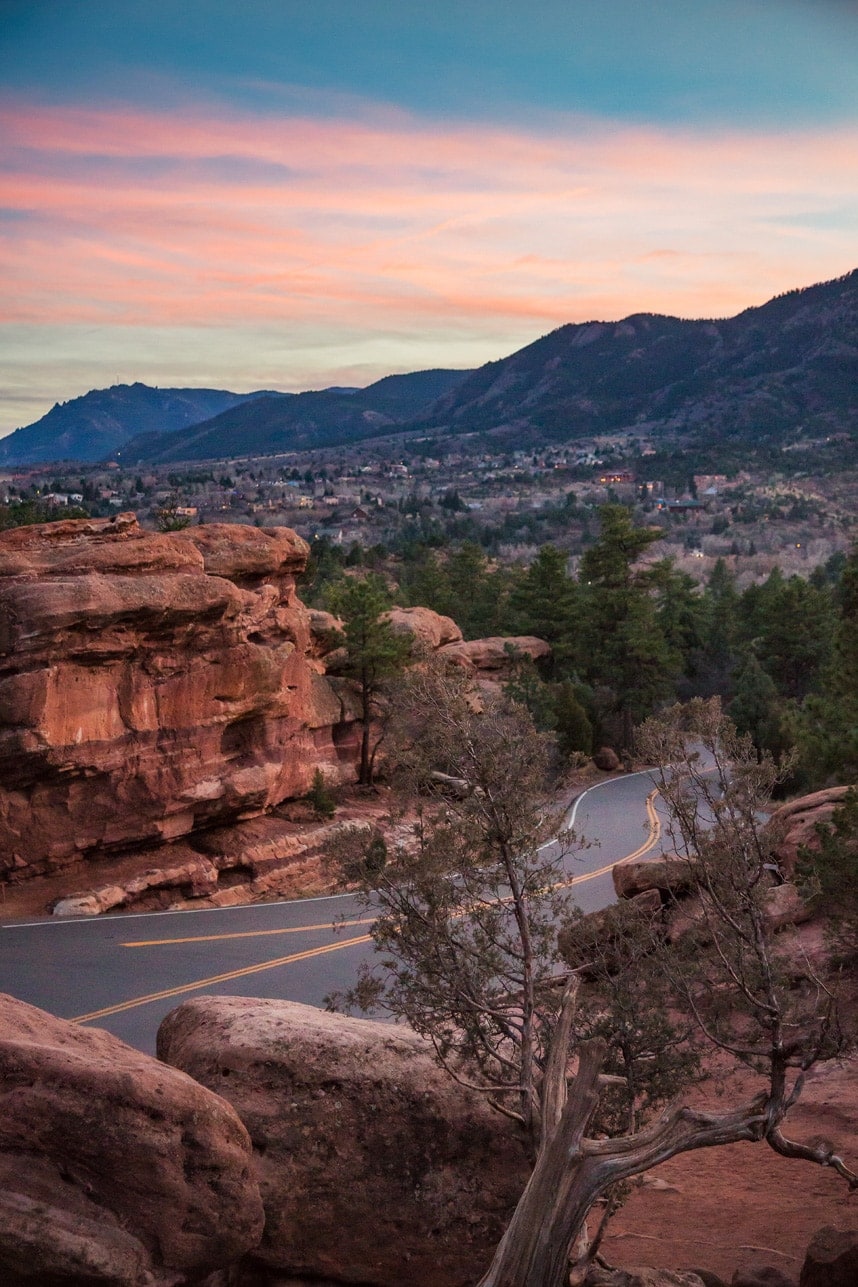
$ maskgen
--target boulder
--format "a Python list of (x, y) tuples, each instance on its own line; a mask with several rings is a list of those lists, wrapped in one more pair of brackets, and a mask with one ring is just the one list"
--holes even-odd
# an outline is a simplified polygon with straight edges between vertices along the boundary
[(628, 1270), (618, 1269), (607, 1269), (595, 1264), (589, 1268), (584, 1281), (584, 1287), (704, 1287), (703, 1279), (695, 1271), (680, 1271), (648, 1267), (636, 1267)]
[(598, 769), (605, 772), (616, 772), (622, 767), (620, 759), (616, 752), (610, 747), (603, 746), (597, 749), (593, 756), (593, 762)]
[(72, 1284), (126, 1284), (130, 1287), (171, 1287), (228, 1265), (258, 1243), (263, 1221), (259, 1191), (251, 1169), (251, 1145), (246, 1131), (230, 1105), (183, 1074), (129, 1047), (104, 1031), (80, 1027), (0, 994), (0, 1279), (6, 1287)]
[(838, 786), (819, 791), (786, 803), (773, 812), (768, 824), (769, 833), (777, 838), (774, 854), (785, 876), (789, 877), (794, 873), (800, 850), (806, 848), (812, 851), (819, 848), (818, 825), (829, 822), (835, 810), (842, 803), (849, 786)]
[(794, 884), (787, 882), (769, 889), (765, 892), (765, 918), (768, 929), (775, 931), (786, 926), (803, 923), (811, 918), (812, 908), (802, 897), (798, 889)]
[(612, 877), (617, 897), (623, 899), (632, 898), (646, 891), (656, 890), (666, 898), (681, 896), (688, 893), (694, 886), (694, 870), (693, 861), (677, 855), (671, 855), (650, 859), (642, 859), (631, 862), (616, 864), (612, 870)]
[(333, 1015), (286, 1001), (201, 996), (185, 1003), (165, 1018), (158, 1035), (158, 1056), (228, 1099), (247, 1127), (254, 1144), (254, 1166), (266, 1212), (265, 1233), (251, 1261), (271, 1273), (398, 1287), (423, 1283), (438, 1287), (465, 1287), (477, 1280), (488, 1265), (530, 1171), (523, 1146), (509, 1122), (492, 1111), (481, 1096), (454, 1084), (435, 1064), (425, 1040), (396, 1026)]
[(808, 1248), (799, 1279), (800, 1287), (854, 1287), (858, 1280), (858, 1229), (840, 1230), (826, 1225), (815, 1234)]
[(311, 652), (313, 656), (323, 658), (328, 656), (339, 649), (341, 641), (340, 634), (343, 624), (341, 620), (333, 614), (322, 609), (310, 608), (308, 612), (311, 638)]
[(462, 633), (456, 622), (425, 607), (414, 607), (410, 608), (394, 607), (384, 614), (396, 634), (410, 636), (415, 643), (422, 644), (428, 651), (434, 651), (444, 646), (462, 641)]
[(631, 898), (588, 914), (564, 926), (558, 934), (558, 951), (564, 962), (587, 979), (599, 976), (603, 969), (613, 972), (627, 965), (628, 949), (623, 946), (627, 936), (634, 935), (638, 951), (643, 950), (643, 936), (635, 932), (638, 926), (657, 928), (660, 924), (662, 902), (659, 890), (651, 889)]
[(504, 672), (510, 669), (516, 656), (528, 658), (534, 661), (551, 656), (551, 647), (546, 641), (530, 636), (514, 637), (490, 637), (476, 640), (446, 643), (437, 649), (438, 655), (454, 664), (484, 672)]
[(730, 1287), (796, 1287), (795, 1280), (781, 1269), (773, 1266), (766, 1266), (757, 1268), (738, 1268), (733, 1275)]

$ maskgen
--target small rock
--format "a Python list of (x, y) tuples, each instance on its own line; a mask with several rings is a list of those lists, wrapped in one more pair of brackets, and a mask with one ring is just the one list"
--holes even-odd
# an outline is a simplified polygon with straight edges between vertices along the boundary
[(795, 1287), (795, 1280), (779, 1268), (771, 1266), (766, 1267), (738, 1269), (735, 1272), (731, 1281), (731, 1287)]
[(593, 754), (593, 762), (598, 769), (605, 772), (614, 772), (620, 769), (621, 762), (616, 752), (611, 747), (601, 747)]
[(805, 1261), (800, 1274), (800, 1287), (854, 1287), (858, 1280), (858, 1230), (838, 1230), (832, 1226), (825, 1226), (815, 1234), (808, 1248)]
[(688, 1272), (695, 1274), (701, 1279), (705, 1287), (728, 1287), (723, 1279), (713, 1272), (709, 1270), (696, 1267), (691, 1267)]

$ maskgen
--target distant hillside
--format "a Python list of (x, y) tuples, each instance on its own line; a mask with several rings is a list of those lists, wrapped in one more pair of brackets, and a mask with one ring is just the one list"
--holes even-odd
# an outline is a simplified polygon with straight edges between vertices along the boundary
[(0, 465), (14, 466), (62, 460), (97, 462), (115, 454), (133, 437), (142, 433), (158, 435), (171, 432), (206, 419), (259, 394), (238, 394), (222, 390), (200, 389), (161, 389), (134, 382), (91, 392), (62, 404), (58, 403), (41, 419), (0, 440)]
[(494, 430), (504, 426), (541, 439), (586, 436), (642, 425), (652, 432), (689, 431), (716, 437), (780, 437), (788, 430), (815, 425), (823, 432), (853, 428), (858, 420), (858, 270), (834, 281), (791, 292), (725, 321), (688, 321), (652, 314), (639, 314), (614, 323), (567, 324), (507, 358), (482, 367), (438, 403), (422, 423), (449, 431)]
[(364, 389), (308, 392), (289, 397), (260, 397), (230, 409), (209, 420), (155, 440), (137, 440), (126, 445), (121, 459), (126, 463), (145, 462), (155, 464), (243, 455), (268, 454), (355, 441), (388, 432), (424, 413), (442, 396), (452, 391), (471, 374), (467, 371), (440, 369), (385, 377)]
[(241, 395), (215, 390), (157, 390), (138, 384), (97, 391), (52, 409), (42, 420), (0, 441), (0, 466), (64, 459), (95, 461), (118, 456), (122, 464), (164, 463), (283, 452), (352, 442), (400, 429), (456, 433), (484, 431), (503, 435), (522, 445), (636, 429), (654, 437), (679, 433), (717, 441), (779, 441), (795, 431), (821, 435), (854, 430), (858, 424), (858, 270), (833, 281), (790, 292), (730, 319), (689, 321), (655, 314), (636, 314), (618, 322), (567, 324), (506, 358), (472, 371), (434, 370), (387, 377), (364, 389), (336, 388), (294, 395), (268, 393)]

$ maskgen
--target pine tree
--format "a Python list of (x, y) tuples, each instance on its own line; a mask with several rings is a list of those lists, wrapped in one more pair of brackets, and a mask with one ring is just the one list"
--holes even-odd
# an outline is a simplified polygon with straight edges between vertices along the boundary
[(403, 669), (412, 647), (408, 638), (395, 634), (388, 620), (382, 615), (389, 606), (389, 596), (381, 579), (373, 574), (363, 579), (344, 578), (329, 588), (327, 598), (329, 608), (345, 622), (340, 636), (347, 656), (341, 671), (359, 684), (361, 711), (361, 743), (359, 781), (361, 785), (371, 785), (373, 780), (375, 749), (372, 744), (372, 725), (378, 713), (377, 700), (386, 683)]
[(631, 746), (634, 725), (650, 713), (657, 703), (672, 693), (674, 678), (679, 667), (679, 658), (669, 645), (660, 626), (651, 589), (652, 577), (646, 570), (635, 570), (633, 565), (645, 550), (661, 537), (660, 529), (634, 528), (630, 512), (620, 505), (606, 505), (600, 511), (602, 527), (599, 541), (584, 554), (579, 570), (583, 611), (578, 651), (583, 673), (589, 682), (610, 694), (608, 707), (619, 715), (621, 725), (620, 738), (624, 750)]

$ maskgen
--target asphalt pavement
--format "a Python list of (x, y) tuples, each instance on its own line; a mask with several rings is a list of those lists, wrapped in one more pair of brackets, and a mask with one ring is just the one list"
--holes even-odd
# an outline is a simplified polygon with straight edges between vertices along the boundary
[[(371, 959), (370, 920), (351, 894), (239, 907), (10, 923), (0, 926), (0, 990), (63, 1017), (105, 1028), (140, 1049), (153, 1054), (158, 1026), (165, 1015), (187, 997), (202, 993), (289, 999), (321, 1007), (328, 993), (350, 986), (361, 961)], [(664, 847), (663, 821), (650, 773), (637, 773), (603, 781), (582, 794), (571, 806), (569, 820), (587, 847), (566, 857), (565, 866), (575, 899), (586, 913), (615, 901), (610, 868), (619, 861)]]

